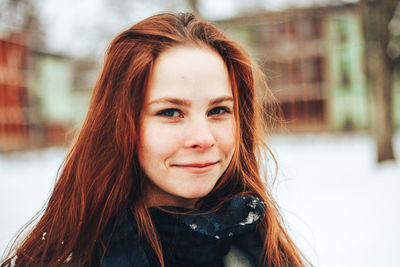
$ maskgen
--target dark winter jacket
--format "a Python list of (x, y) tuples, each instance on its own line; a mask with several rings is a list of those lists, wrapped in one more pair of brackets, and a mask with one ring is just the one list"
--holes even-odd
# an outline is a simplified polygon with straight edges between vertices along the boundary
[[(265, 212), (265, 204), (258, 198), (247, 195), (237, 197), (231, 200), (221, 212), (207, 213), (174, 207), (158, 207), (150, 208), (150, 213), (161, 241), (165, 263), (166, 267), (174, 267), (187, 266), (191, 267), (242, 266), (256, 266), (263, 246), (256, 227)], [(106, 251), (99, 245), (94, 260), (100, 267), (109, 267), (113, 266), (124, 267), (147, 267), (160, 266), (156, 256), (149, 244), (138, 236), (137, 226), (132, 213), (127, 210), (114, 226), (107, 230), (103, 237), (106, 247)]]

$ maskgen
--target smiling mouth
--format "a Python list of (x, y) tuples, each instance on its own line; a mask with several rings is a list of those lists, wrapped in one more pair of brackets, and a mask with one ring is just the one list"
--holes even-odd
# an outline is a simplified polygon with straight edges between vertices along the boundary
[(213, 168), (219, 161), (214, 162), (197, 163), (181, 164), (174, 164), (170, 166), (175, 167), (181, 168), (192, 172), (198, 173), (202, 172), (206, 172)]
[(210, 166), (215, 165), (218, 161), (214, 162), (198, 163), (182, 164), (175, 164), (171, 166), (180, 167), (185, 167), (198, 168), (202, 168)]

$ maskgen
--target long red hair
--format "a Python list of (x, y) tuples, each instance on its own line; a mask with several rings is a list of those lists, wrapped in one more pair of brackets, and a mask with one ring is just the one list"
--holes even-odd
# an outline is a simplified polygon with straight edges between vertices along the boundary
[[(269, 120), (271, 114), (262, 112), (262, 103), (256, 95), (256, 84), (255, 75), (258, 71), (245, 50), (237, 43), (229, 39), (214, 26), (190, 13), (181, 14), (163, 13), (143, 20), (114, 38), (108, 49), (102, 72), (94, 88), (88, 113), (82, 128), (62, 166), (57, 183), (40, 220), (19, 244), (15, 244), (13, 249), (1, 266), (7, 266), (13, 259), (16, 266), (58, 266), (64, 264), (72, 252), (72, 262), (76, 262), (79, 266), (87, 266), (91, 264), (91, 260), (96, 244), (101, 241), (101, 235), (108, 223), (124, 209), (131, 207), (136, 219), (140, 233), (151, 245), (162, 266), (164, 265), (161, 245), (147, 208), (143, 202), (142, 190), (145, 177), (138, 163), (136, 151), (142, 106), (156, 58), (166, 49), (177, 46), (207, 46), (220, 54), (226, 64), (229, 74), (235, 102), (235, 112), (237, 135), (236, 149), (230, 165), (213, 190), (198, 203), (198, 208), (209, 210), (217, 210), (234, 196), (240, 194), (253, 194), (261, 198), (267, 205), (266, 213), (259, 227), (260, 234), (264, 243), (264, 256), (261, 260), (269, 266), (304, 266), (305, 262), (283, 227), (278, 210), (262, 178), (261, 165), (266, 159), (258, 153), (269, 150), (264, 141), (264, 122)], [(264, 94), (269, 92), (265, 83), (261, 83)]]

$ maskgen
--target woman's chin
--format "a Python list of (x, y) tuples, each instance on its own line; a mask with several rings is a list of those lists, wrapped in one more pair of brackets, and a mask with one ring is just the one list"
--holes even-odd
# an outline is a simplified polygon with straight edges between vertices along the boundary
[(198, 188), (192, 188), (185, 190), (180, 191), (180, 192), (179, 196), (186, 199), (198, 199), (202, 198), (206, 196), (212, 191), (213, 187), (214, 186), (205, 187), (203, 186), (202, 188), (196, 187)]
[(178, 195), (176, 195), (171, 199), (172, 205), (170, 206), (177, 206), (187, 208), (194, 208), (199, 199), (200, 199), (206, 196), (211, 192), (212, 188), (211, 189), (203, 190), (195, 190), (182, 192)]

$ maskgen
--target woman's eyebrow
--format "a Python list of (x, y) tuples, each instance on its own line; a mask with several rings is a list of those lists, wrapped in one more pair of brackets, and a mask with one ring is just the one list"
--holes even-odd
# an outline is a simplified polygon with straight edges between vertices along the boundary
[[(177, 98), (169, 97), (162, 97), (164, 98), (155, 99), (149, 102), (148, 105), (156, 104), (161, 103), (168, 103), (177, 105), (182, 106), (188, 107), (191, 105), (191, 101), (186, 99)], [(211, 100), (209, 104), (212, 105), (214, 105), (227, 101), (233, 102), (233, 97), (231, 96), (222, 96)]]
[(220, 97), (219, 97), (210, 101), (210, 105), (214, 105), (219, 104), (223, 102), (228, 101), (234, 102), (233, 97), (231, 96), (222, 96)]
[(191, 101), (185, 99), (175, 98), (167, 97), (163, 97), (165, 98), (161, 98), (150, 101), (148, 105), (150, 105), (158, 103), (169, 103), (181, 106), (183, 106), (187, 107), (191, 105)]

